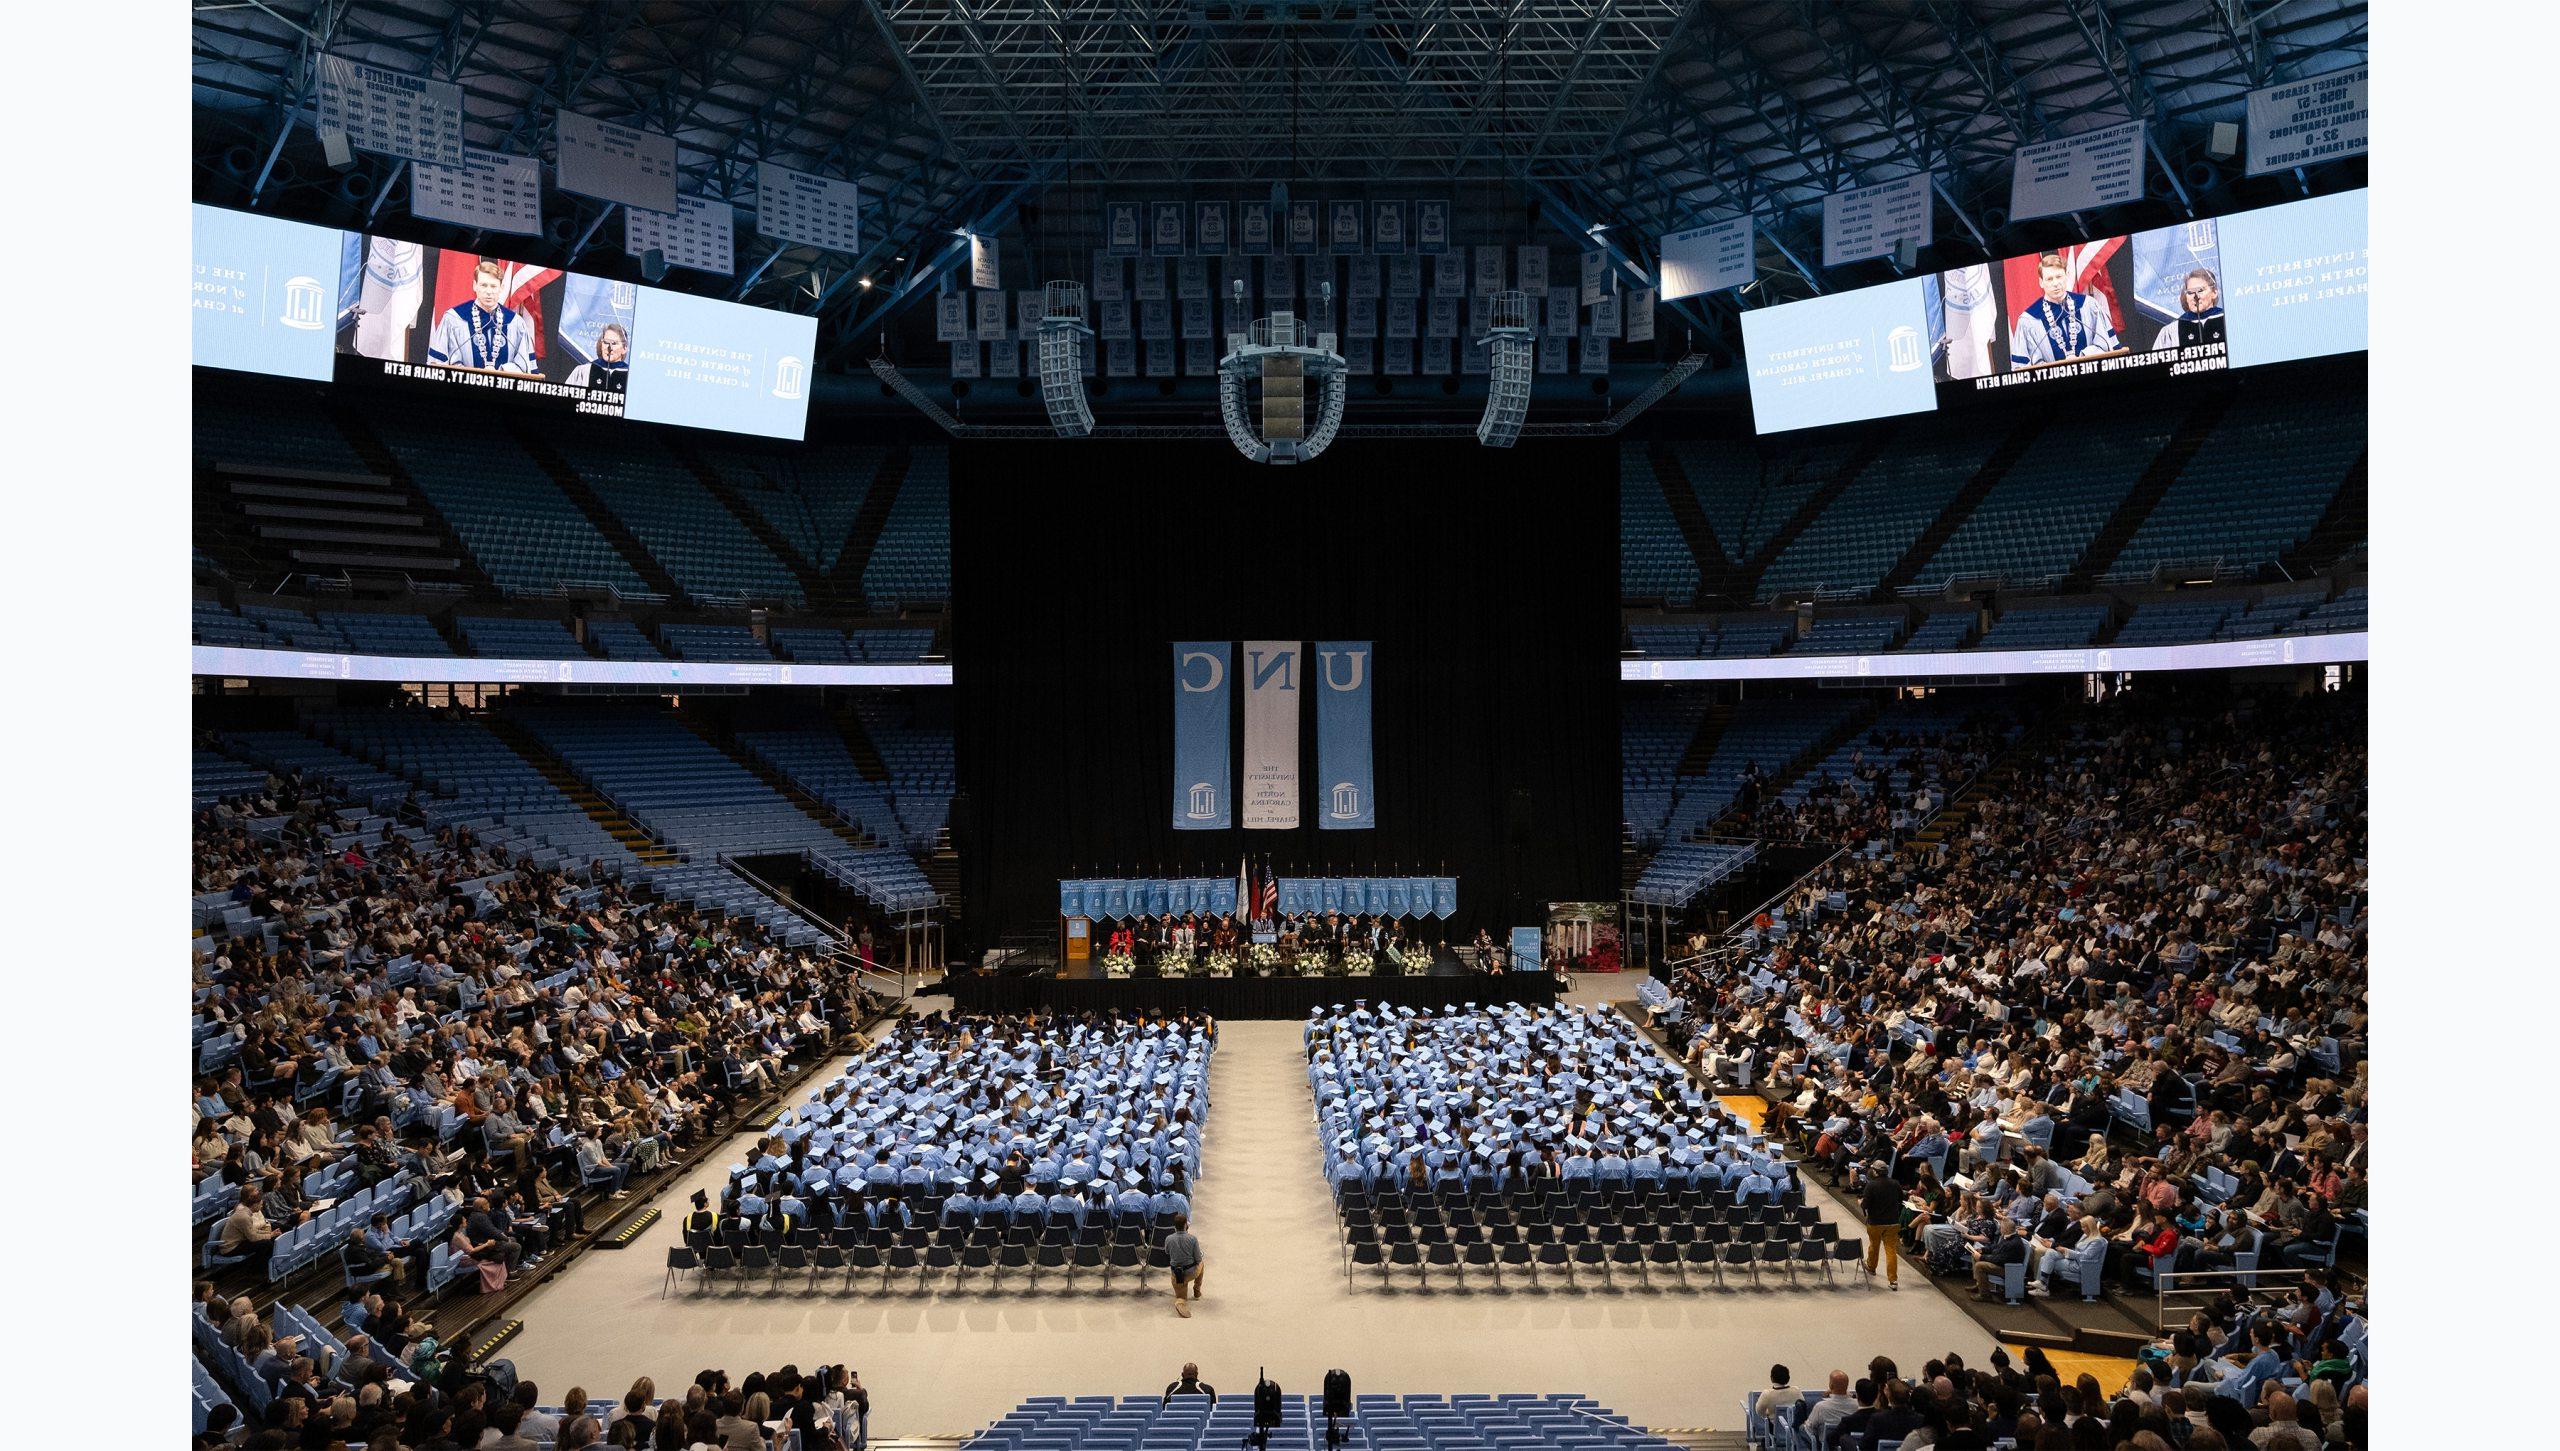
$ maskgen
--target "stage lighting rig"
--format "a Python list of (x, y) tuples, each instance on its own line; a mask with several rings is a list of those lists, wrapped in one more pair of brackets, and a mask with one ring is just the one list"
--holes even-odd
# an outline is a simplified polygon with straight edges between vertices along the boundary
[(1087, 322), (1085, 287), (1077, 281), (1053, 281), (1046, 285), (1043, 315), (1038, 330), (1037, 350), (1038, 372), (1042, 399), (1053, 429), (1060, 437), (1077, 438), (1091, 434), (1094, 424), (1082, 379), (1083, 349), (1093, 334)]
[[(1219, 407), (1228, 435), (1240, 452), (1255, 462), (1290, 464), (1312, 460), (1332, 442), (1342, 422), (1347, 381), (1345, 363), (1332, 332), (1310, 334), (1303, 320), (1287, 309), (1250, 322), (1245, 331), (1227, 334), (1228, 352), (1220, 361)], [(1249, 389), (1259, 383), (1259, 430)], [(1327, 281), (1319, 294), (1330, 309), (1332, 286)], [(1240, 304), (1245, 290), (1239, 281), (1234, 292)]]
[(1489, 384), (1485, 409), (1477, 430), (1477, 438), (1485, 447), (1508, 448), (1516, 442), (1528, 408), (1532, 386), (1534, 342), (1529, 322), (1527, 296), (1520, 290), (1506, 290), (1494, 297), (1490, 330), (1477, 344), (1489, 349)]

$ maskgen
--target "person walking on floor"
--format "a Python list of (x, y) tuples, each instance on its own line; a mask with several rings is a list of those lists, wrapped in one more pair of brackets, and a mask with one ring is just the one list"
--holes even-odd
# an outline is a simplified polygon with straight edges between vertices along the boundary
[(1867, 1241), (1864, 1259), (1865, 1274), (1874, 1275), (1880, 1251), (1885, 1261), (1889, 1288), (1898, 1291), (1901, 1221), (1903, 1201), (1901, 1188), (1888, 1171), (1880, 1166), (1870, 1166), (1858, 1201)]
[(1174, 1302), (1177, 1314), (1185, 1319), (1191, 1317), (1190, 1300), (1200, 1298), (1204, 1263), (1199, 1240), (1191, 1233), (1187, 1213), (1173, 1216), (1173, 1229), (1164, 1242), (1171, 1273)]

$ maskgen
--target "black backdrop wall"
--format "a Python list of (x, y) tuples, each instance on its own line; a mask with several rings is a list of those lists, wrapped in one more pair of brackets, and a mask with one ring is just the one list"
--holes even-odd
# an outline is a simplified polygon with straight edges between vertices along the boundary
[[(1253, 466), (1223, 444), (964, 444), (953, 451), (954, 649), (959, 787), (955, 816), (971, 948), (1054, 924), (1060, 876), (1233, 873), (1242, 854), (1267, 855), (1282, 874), (1442, 874), (1460, 879), (1452, 934), (1539, 921), (1548, 900), (1614, 899), (1618, 891), (1616, 451), (1606, 444), (1545, 441), (1498, 452), (1459, 442), (1345, 442), (1308, 467)], [(1172, 641), (1372, 639), (1376, 828), (1366, 831), (1316, 831), (1313, 691), (1303, 692), (1299, 831), (1172, 831)], [(1232, 734), (1241, 741), (1242, 695), (1231, 702)]]

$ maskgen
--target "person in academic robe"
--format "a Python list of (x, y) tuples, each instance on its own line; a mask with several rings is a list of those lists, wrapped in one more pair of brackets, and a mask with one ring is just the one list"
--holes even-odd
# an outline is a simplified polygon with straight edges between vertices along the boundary
[(2152, 350), (2173, 350), (2224, 343), (2226, 335), (2224, 312), (2219, 302), (2218, 280), (2210, 269), (2197, 268), (2190, 271), (2182, 283), (2180, 317), (2162, 327), (2152, 342)]
[(2069, 264), (2059, 251), (2046, 251), (2039, 256), (2038, 273), (2042, 296), (2018, 314), (2011, 328), (2013, 369), (2064, 361), (2086, 355), (2113, 352), (2122, 347), (2104, 293), (2071, 291)]
[(581, 364), (570, 373), (566, 381), (569, 386), (619, 394), (626, 392), (628, 376), (629, 337), (622, 323), (606, 323), (596, 338), (593, 361)]
[(506, 283), (503, 264), (493, 259), (481, 259), (473, 271), (473, 297), (451, 307), (438, 321), (429, 343), (429, 360), (437, 364), (530, 375), (539, 373), (533, 329), (529, 317), (504, 305)]

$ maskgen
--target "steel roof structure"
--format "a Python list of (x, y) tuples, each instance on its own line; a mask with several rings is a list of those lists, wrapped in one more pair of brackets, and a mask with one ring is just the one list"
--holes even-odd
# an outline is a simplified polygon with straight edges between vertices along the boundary
[[(1101, 198), (1264, 196), (1279, 182), (1310, 196), (1450, 196), (1462, 241), (1596, 236), (1628, 272), (1648, 270), (1657, 234), (1749, 212), (1758, 218), (1765, 299), (1878, 280), (1889, 262), (1830, 273), (1820, 266), (1820, 199), (1829, 190), (1931, 172), (1936, 180), (1938, 261), (1997, 255), (2021, 241), (2005, 214), (2011, 154), (2020, 146), (2137, 117), (2150, 123), (2152, 196), (2136, 208), (2147, 225), (2230, 202), (2241, 179), (2203, 154), (2209, 123), (2240, 119), (2248, 89), (2361, 62), (2368, 44), (2363, 0), (1186, 0), (196, 0), (192, 46), (198, 199), (460, 244), (454, 229), (407, 219), (401, 161), (362, 153), (344, 174), (327, 167), (314, 128), (313, 55), (325, 50), (461, 85), (471, 145), (549, 160), (559, 110), (666, 131), (679, 139), (684, 192), (730, 199), (742, 209), (738, 276), (670, 283), (817, 315), (839, 366), (967, 253), (960, 231), (1012, 233), (1033, 266), (1073, 271), (1098, 233)], [(862, 182), (865, 250), (836, 255), (751, 235), (755, 163), (765, 161)], [(547, 190), (544, 237), (490, 241), (533, 259), (627, 276), (607, 205)], [(1717, 347), (1739, 302), (1699, 299), (1682, 315)], [(2350, 177), (2291, 178), (2295, 192), (2361, 179), (2359, 159)]]

